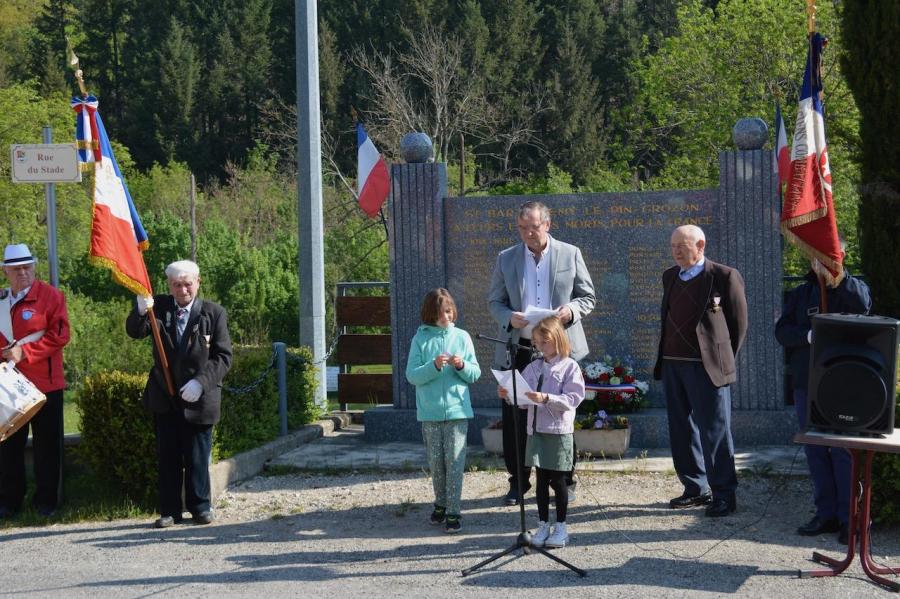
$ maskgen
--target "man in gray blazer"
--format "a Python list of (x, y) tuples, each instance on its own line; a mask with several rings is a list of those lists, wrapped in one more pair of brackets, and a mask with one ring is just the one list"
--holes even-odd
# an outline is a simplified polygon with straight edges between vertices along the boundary
[[(549, 235), (551, 221), (548, 207), (539, 201), (528, 201), (520, 207), (517, 220), (518, 231), (522, 242), (500, 252), (493, 271), (488, 300), (490, 312), (499, 325), (501, 338), (511, 338), (513, 342), (525, 346), (531, 346), (531, 329), (536, 323), (525, 319), (524, 311), (529, 306), (554, 310), (566, 328), (571, 346), (571, 357), (577, 361), (589, 354), (581, 321), (595, 306), (594, 287), (579, 248), (557, 240)], [(520, 501), (518, 483), (521, 478), (523, 493), (529, 489), (530, 468), (524, 466), (524, 454), (526, 431), (526, 419), (520, 417), (518, 431), (514, 425), (513, 407), (501, 401), (503, 413), (503, 432), (504, 458), (509, 477), (510, 488), (505, 498), (506, 505), (514, 505)], [(532, 359), (531, 351), (520, 347), (513, 358), (513, 365), (507, 363), (505, 347), (498, 346), (495, 353), (494, 368), (507, 368), (514, 366), (521, 371)], [(517, 435), (519, 439), (519, 459), (517, 464), (515, 445)], [(571, 472), (567, 480), (571, 493), (574, 483)]]

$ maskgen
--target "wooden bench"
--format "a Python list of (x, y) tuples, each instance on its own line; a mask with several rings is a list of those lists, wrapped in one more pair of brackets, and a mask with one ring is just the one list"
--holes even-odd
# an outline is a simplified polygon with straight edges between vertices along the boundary
[(346, 404), (355, 403), (392, 404), (393, 400), (392, 374), (351, 373), (347, 372), (349, 366), (381, 364), (391, 364), (391, 334), (360, 334), (348, 332), (351, 327), (390, 327), (390, 296), (337, 296), (336, 301), (336, 320), (341, 332), (334, 355), (336, 362), (342, 365), (342, 371), (338, 376), (338, 401), (342, 409), (346, 409)]

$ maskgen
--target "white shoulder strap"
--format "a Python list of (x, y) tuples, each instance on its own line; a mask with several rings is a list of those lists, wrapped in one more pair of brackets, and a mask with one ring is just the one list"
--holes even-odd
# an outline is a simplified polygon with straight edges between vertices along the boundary
[(12, 329), (11, 315), (10, 313), (11, 309), (10, 302), (11, 295), (7, 289), (5, 297), (0, 298), (0, 331), (10, 344), (14, 339)]

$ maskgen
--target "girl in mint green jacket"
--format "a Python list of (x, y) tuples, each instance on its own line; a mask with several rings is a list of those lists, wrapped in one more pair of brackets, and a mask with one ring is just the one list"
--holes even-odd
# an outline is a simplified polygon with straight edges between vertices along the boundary
[(422, 324), (411, 342), (406, 371), (407, 380), (416, 387), (417, 418), (422, 424), (422, 430), (431, 471), (435, 500), (430, 522), (436, 525), (446, 522), (445, 530), (448, 534), (460, 531), (460, 504), (465, 463), (468, 422), (473, 416), (468, 386), (479, 378), (481, 373), (470, 336), (464, 331), (453, 326), (457, 316), (455, 303), (449, 292), (442, 287), (429, 292), (424, 299), (421, 311)]

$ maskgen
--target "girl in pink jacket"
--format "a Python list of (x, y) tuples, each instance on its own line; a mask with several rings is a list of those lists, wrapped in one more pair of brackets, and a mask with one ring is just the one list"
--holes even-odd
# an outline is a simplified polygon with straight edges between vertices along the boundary
[[(522, 375), (534, 391), (528, 392), (527, 397), (537, 405), (519, 406), (527, 411), (527, 442), (525, 452), (525, 464), (536, 468), (536, 497), (539, 519), (538, 527), (531, 540), (535, 546), (563, 547), (568, 540), (566, 517), (568, 502), (566, 475), (573, 467), (573, 443), (575, 410), (584, 398), (584, 381), (578, 363), (569, 357), (570, 349), (568, 338), (560, 320), (556, 317), (549, 317), (539, 322), (532, 331), (532, 343), (544, 356), (525, 367)], [(549, 522), (549, 488), (555, 490), (556, 522), (552, 529)], [(505, 389), (501, 387), (497, 389), (501, 398), (511, 402)]]

